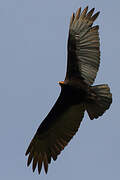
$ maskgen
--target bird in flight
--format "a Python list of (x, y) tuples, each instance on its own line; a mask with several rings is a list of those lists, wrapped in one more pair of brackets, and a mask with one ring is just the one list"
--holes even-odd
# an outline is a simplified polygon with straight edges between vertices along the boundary
[(102, 115), (109, 108), (112, 101), (112, 94), (110, 93), (110, 89), (107, 84), (91, 86), (95, 80), (97, 72), (99, 68), (100, 60), (100, 54), (99, 29), (99, 25), (93, 26), (94, 21), (95, 21), (99, 14), (99, 12), (94, 14), (94, 8), (89, 11), (87, 6), (82, 12), (80, 7), (75, 14), (73, 13), (70, 20), (69, 32), (67, 48), (67, 68), (65, 80), (59, 82), (61, 89), (60, 94), (55, 104), (44, 120), (40, 125), (29, 146), (26, 152), (28, 156), (27, 167), (32, 161), (32, 168), (34, 173), (37, 165), (39, 175), (43, 164), (46, 174), (48, 171), (48, 166), (51, 162), (51, 159), (56, 160), (58, 156), (65, 147), (76, 133), (82, 121), (85, 112), (86, 110), (91, 120), (95, 119)]

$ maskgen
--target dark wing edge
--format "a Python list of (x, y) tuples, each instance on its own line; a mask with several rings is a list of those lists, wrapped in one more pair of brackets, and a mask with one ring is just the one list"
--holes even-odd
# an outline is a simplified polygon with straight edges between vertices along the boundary
[(82, 80), (87, 84), (89, 85), (93, 84), (94, 81), (96, 77), (97, 72), (99, 68), (100, 60), (100, 48), (99, 35), (98, 31), (99, 27), (98, 25), (94, 26), (92, 26), (94, 22), (98, 16), (100, 12), (98, 12), (93, 15), (94, 9), (95, 8), (91, 9), (87, 14), (88, 8), (87, 6), (81, 13), (81, 8), (78, 9), (75, 16), (73, 12), (70, 22), (69, 32), (68, 43), (68, 54), (67, 71), (65, 80), (69, 80), (77, 78), (77, 79)]
[[(31, 163), (32, 161), (32, 166), (33, 172), (35, 171), (37, 164), (38, 166), (38, 173), (40, 174), (42, 166), (42, 164), (44, 165), (44, 169), (47, 174), (48, 170), (48, 164), (52, 163), (51, 162), (51, 158), (54, 160), (56, 160), (58, 156), (68, 143), (76, 133), (77, 132), (81, 122), (84, 115), (85, 108), (84, 104), (79, 105), (79, 107), (74, 107), (67, 110), (59, 116), (55, 124), (54, 122), (51, 127), (46, 130), (44, 128), (44, 130), (41, 134), (38, 132), (36, 133), (29, 146), (27, 150), (25, 155), (29, 155), (28, 158), (27, 165), (28, 167)], [(61, 108), (61, 104), (57, 104), (60, 102), (58, 101), (57, 101), (53, 108), (54, 108), (55, 111), (56, 107), (57, 107), (58, 110), (58, 105), (60, 109)], [(77, 118), (74, 114), (79, 111), (79, 117)], [(75, 113), (72, 112), (75, 111)], [(49, 122), (49, 117), (48, 120)], [(45, 119), (43, 122), (44, 123)]]

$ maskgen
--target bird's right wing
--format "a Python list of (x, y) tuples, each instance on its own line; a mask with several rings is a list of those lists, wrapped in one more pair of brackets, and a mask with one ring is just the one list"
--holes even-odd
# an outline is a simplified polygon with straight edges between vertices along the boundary
[(31, 142), (26, 152), (26, 155), (30, 154), (29, 155), (27, 165), (28, 165), (28, 167), (33, 159), (32, 167), (34, 172), (37, 164), (38, 166), (38, 172), (40, 173), (42, 165), (43, 162), (44, 166), (44, 167), (46, 174), (48, 169), (48, 165), (51, 161), (52, 157), (54, 161), (58, 158), (57, 157), (64, 148), (75, 134), (77, 131), (79, 127), (83, 117), (85, 109), (84, 104), (69, 106), (69, 104), (66, 105), (64, 97), (63, 98), (61, 94), (56, 103), (48, 115), (42, 123), (38, 129), (37, 132)]
[(88, 8), (87, 6), (83, 11), (81, 14), (81, 8), (79, 8), (75, 15), (73, 13), (72, 15), (70, 23), (69, 33), (68, 42), (68, 54), (67, 71), (65, 80), (78, 79), (78, 81), (82, 80), (84, 82), (89, 85), (93, 84), (95, 78), (98, 70), (100, 61), (99, 34), (98, 32), (99, 26), (92, 26), (93, 22), (95, 21), (99, 14), (99, 12), (95, 13), (97, 14), (92, 15), (94, 11), (94, 8), (87, 12)]

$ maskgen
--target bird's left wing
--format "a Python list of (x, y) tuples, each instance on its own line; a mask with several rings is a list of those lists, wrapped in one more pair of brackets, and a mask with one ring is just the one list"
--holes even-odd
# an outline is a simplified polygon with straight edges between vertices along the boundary
[(43, 163), (46, 174), (48, 170), (48, 165), (51, 161), (52, 157), (54, 161), (58, 158), (57, 157), (64, 148), (75, 134), (77, 131), (79, 127), (83, 117), (85, 109), (84, 105), (82, 104), (70, 106), (66, 103), (65, 104), (64, 98), (60, 95), (57, 101), (48, 115), (45, 119), (41, 124), (37, 131), (28, 148), (26, 152), (27, 156), (29, 153), (27, 165), (29, 166), (32, 160), (32, 165), (33, 173), (35, 169), (38, 164), (38, 171), (40, 174), (42, 165)]
[(92, 26), (92, 25), (98, 16), (99, 12), (93, 15), (94, 9), (94, 8), (87, 12), (88, 11), (88, 7), (87, 7), (81, 12), (81, 8), (79, 8), (75, 15), (73, 13), (72, 15), (70, 23), (69, 33), (68, 42), (68, 54), (67, 71), (65, 80), (77, 79), (78, 81), (76, 82), (80, 82), (80, 81), (84, 82), (89, 85), (93, 84), (94, 81), (99, 67), (100, 59), (100, 51), (99, 34), (98, 32), (99, 26)]

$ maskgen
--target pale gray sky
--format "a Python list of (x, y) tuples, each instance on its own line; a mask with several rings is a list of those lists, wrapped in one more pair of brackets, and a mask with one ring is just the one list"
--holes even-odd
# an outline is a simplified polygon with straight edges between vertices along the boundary
[[(120, 101), (120, 84), (119, 75), (120, 62), (119, 58), (120, 48), (119, 42), (120, 38), (120, 17), (119, 13), (120, 1), (118, 0), (111, 1), (99, 0), (63, 0), (59, 1), (55, 0), (48, 1), (44, 0), (1, 0), (0, 3), (0, 111), (0, 121), (1, 119), (0, 132), (0, 179), (4, 179), (19, 180), (23, 179), (36, 180), (40, 179), (45, 180), (77, 179), (86, 180), (119, 180), (120, 176), (120, 121), (119, 117)], [(101, 53), (101, 63), (99, 72), (95, 84), (106, 83), (110, 85), (113, 96), (113, 103), (109, 111), (97, 120), (90, 121), (86, 113), (82, 124), (77, 134), (61, 154), (56, 162), (52, 162), (49, 168), (47, 177), (42, 169), (40, 177), (37, 172), (33, 173), (31, 168), (26, 168), (26, 163), (27, 159), (24, 154), (32, 138), (38, 127), (53, 105), (59, 95), (60, 89), (57, 82), (64, 79), (66, 68), (66, 50), (69, 22), (72, 12), (77, 10), (81, 5), (83, 9), (87, 5), (91, 8), (95, 7), (97, 11), (101, 12), (99, 17), (96, 22), (100, 27)]]

